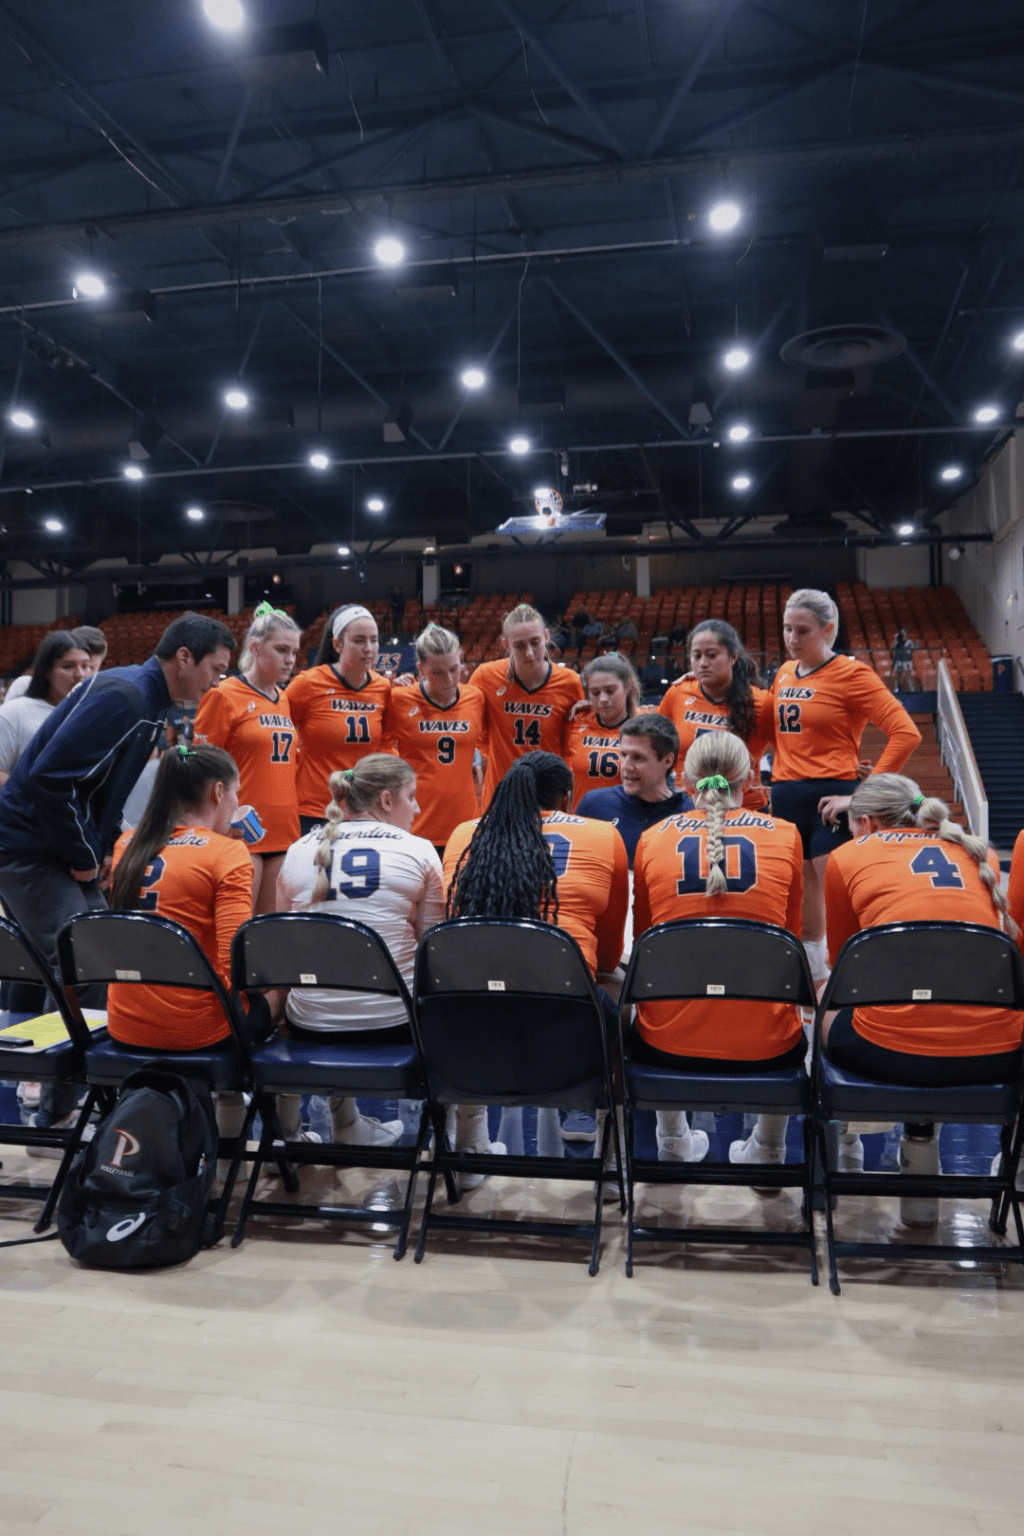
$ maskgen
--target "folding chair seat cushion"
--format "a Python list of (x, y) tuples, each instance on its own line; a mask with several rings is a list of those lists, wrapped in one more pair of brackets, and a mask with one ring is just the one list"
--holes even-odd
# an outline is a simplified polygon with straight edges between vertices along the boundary
[(883, 1119), (891, 1115), (895, 1119), (920, 1123), (947, 1119), (965, 1123), (1002, 1123), (1012, 1118), (1015, 1110), (1017, 1083), (914, 1087), (880, 1082), (859, 1076), (830, 1062), (823, 1052), (821, 1061), (820, 1110), (827, 1118), (862, 1117)]
[(630, 1060), (627, 1055), (626, 1070), (632, 1101), (641, 1108), (677, 1107), (684, 1098), (686, 1107), (718, 1113), (734, 1113), (742, 1104), (744, 1112), (799, 1114), (805, 1112), (809, 1099), (810, 1081), (802, 1064), (798, 1067), (760, 1073), (689, 1073)]
[[(130, 1074), (161, 1060), (165, 1053), (148, 1048), (117, 1044), (107, 1037), (86, 1049), (85, 1056), (86, 1074), (90, 1082), (99, 1087), (117, 1087)], [(201, 1079), (213, 1089), (238, 1089), (242, 1082), (239, 1063), (233, 1050), (173, 1050), (165, 1054), (169, 1067), (183, 1075)]]
[(256, 1085), (266, 1092), (314, 1092), (318, 1086), (332, 1090), (342, 1077), (351, 1094), (385, 1098), (422, 1098), (425, 1092), (416, 1047), (408, 1040), (394, 1044), (346, 1046), (343, 1033), (325, 1034), (323, 1042), (276, 1038), (252, 1052), (252, 1070)]

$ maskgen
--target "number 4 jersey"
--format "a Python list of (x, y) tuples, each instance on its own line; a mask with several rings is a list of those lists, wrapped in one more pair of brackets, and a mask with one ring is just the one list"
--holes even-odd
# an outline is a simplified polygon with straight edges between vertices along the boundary
[[(761, 812), (738, 808), (727, 811), (722, 830), (728, 890), (724, 895), (707, 897), (707, 815), (699, 809), (670, 818), (642, 834), (634, 861), (634, 940), (653, 925), (681, 919), (736, 918), (772, 924), (796, 933), (800, 929), (803, 885), (803, 851), (797, 827)], [(729, 976), (722, 977), (726, 991), (723, 1000), (648, 1003), (639, 1006), (639, 1028), (644, 1040), (657, 1049), (680, 1055), (743, 1061), (766, 1060), (783, 1053), (795, 1044), (802, 1028), (796, 1008), (786, 1004), (728, 1001)]]
[(255, 807), (266, 835), (254, 851), (261, 854), (282, 852), (300, 836), (296, 790), (297, 736), (282, 690), (275, 702), (240, 677), (228, 677), (218, 688), (208, 691), (201, 703), (195, 721), (195, 741), (220, 747), (232, 756), (240, 772), (240, 802)]

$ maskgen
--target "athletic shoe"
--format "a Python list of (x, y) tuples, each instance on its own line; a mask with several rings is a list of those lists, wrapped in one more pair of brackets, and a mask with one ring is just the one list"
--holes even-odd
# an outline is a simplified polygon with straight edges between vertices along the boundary
[(22, 1081), (18, 1083), (16, 1092), (18, 1101), (23, 1108), (34, 1109), (38, 1107), (40, 1100), (40, 1094), (41, 1086), (39, 1082)]
[(691, 1163), (699, 1163), (707, 1157), (710, 1143), (708, 1135), (703, 1131), (690, 1128), (684, 1134), (668, 1136), (657, 1136), (658, 1161), (677, 1161)]
[[(61, 1160), (64, 1155), (64, 1148), (34, 1144), (24, 1147), (28, 1157)], [(77, 1121), (78, 1111), (76, 1110), (49, 1128), (55, 1131), (64, 1131), (72, 1129)], [(95, 1123), (89, 1122), (85, 1126), (80, 1145), (90, 1142), (95, 1137)], [(35, 1129), (34, 1123), (38, 1116), (33, 1115), (29, 1122)]]
[(596, 1139), (596, 1120), (594, 1115), (583, 1111), (578, 1110), (567, 1112), (561, 1128), (562, 1140), (574, 1142), (593, 1143)]
[[(321, 1135), (311, 1130), (302, 1129), (286, 1139), (291, 1144), (299, 1143), (322, 1144), (323, 1139)], [(284, 1139), (273, 1142), (273, 1147), (279, 1147), (285, 1145)]]
[[(761, 1144), (754, 1132), (744, 1141), (738, 1140), (730, 1144), (728, 1161), (732, 1164), (750, 1164), (783, 1165), (786, 1160), (785, 1145), (778, 1146)], [(755, 1192), (764, 1195), (774, 1194), (782, 1192), (776, 1187), (760, 1187), (753, 1185)]]
[[(468, 1192), (479, 1188), (490, 1175), (486, 1173), (476, 1172), (458, 1172), (456, 1176), (463, 1192)], [(461, 1152), (499, 1156), (507, 1156), (507, 1146), (500, 1142), (488, 1142), (484, 1148), (468, 1147), (457, 1149)]]
[(358, 1114), (352, 1122), (345, 1126), (335, 1128), (334, 1137), (336, 1143), (373, 1147), (389, 1147), (394, 1145), (404, 1133), (404, 1125), (401, 1119), (397, 1119), (383, 1122), (376, 1118)]
[(847, 1136), (840, 1135), (838, 1139), (837, 1164), (837, 1171), (841, 1173), (858, 1173), (864, 1171), (864, 1148), (861, 1136), (858, 1134)]
[[(1002, 1173), (1002, 1153), (998, 1151), (992, 1162), (990, 1172), (992, 1177), (1000, 1177)], [(1016, 1186), (1018, 1192), (1024, 1192), (1024, 1155), (1018, 1163)]]

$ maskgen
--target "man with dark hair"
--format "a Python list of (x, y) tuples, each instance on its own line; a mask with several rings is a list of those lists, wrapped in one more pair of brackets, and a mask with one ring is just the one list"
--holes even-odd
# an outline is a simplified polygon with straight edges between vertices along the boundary
[(609, 788), (591, 790), (582, 797), (577, 807), (577, 815), (610, 822), (616, 827), (626, 847), (631, 869), (639, 838), (646, 829), (667, 817), (692, 808), (692, 800), (669, 782), (679, 750), (679, 739), (675, 726), (664, 715), (634, 715), (622, 725), (619, 735), (620, 784)]
[[(0, 897), (5, 908), (55, 968), (57, 934), (75, 915), (106, 906), (102, 892), (125, 801), (155, 745), (165, 714), (174, 702), (196, 706), (207, 691), (219, 684), (235, 641), (225, 625), (198, 614), (186, 613), (169, 624), (153, 656), (142, 665), (114, 668), (84, 679), (42, 724), (0, 792)], [(73, 1107), (75, 1101), (48, 1104), (44, 1088), (40, 1124), (50, 1124)]]
[(93, 675), (99, 671), (107, 654), (108, 644), (106, 637), (101, 629), (88, 625), (81, 625), (70, 631), (79, 647), (87, 651), (90, 657), (90, 670)]

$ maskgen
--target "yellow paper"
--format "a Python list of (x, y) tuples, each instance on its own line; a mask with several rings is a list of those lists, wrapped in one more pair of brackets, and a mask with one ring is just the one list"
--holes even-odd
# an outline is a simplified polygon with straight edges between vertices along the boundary
[[(60, 1014), (55, 1011), (12, 1024), (0, 1030), (0, 1047), (7, 1036), (31, 1040), (35, 1049), (42, 1049), (68, 1039), (66, 1028)], [(91, 1031), (96, 1031), (106, 1026), (107, 1013), (100, 1010), (84, 1010), (84, 1017)]]

